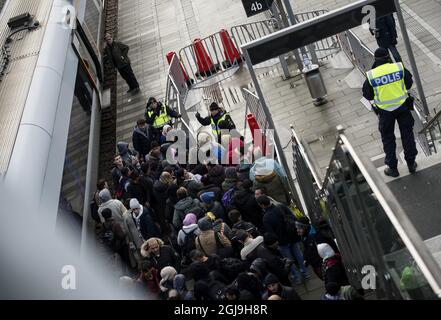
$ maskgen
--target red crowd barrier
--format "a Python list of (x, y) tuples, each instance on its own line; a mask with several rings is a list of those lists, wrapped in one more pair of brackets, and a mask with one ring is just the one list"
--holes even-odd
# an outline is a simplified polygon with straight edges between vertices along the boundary
[(205, 48), (201, 39), (198, 38), (193, 41), (193, 47), (197, 63), (198, 71), (197, 77), (198, 76), (203, 76), (207, 77), (213, 74), (217, 71), (210, 57)]
[(247, 118), (248, 126), (251, 131), (254, 143), (254, 148), (260, 148), (262, 152), (262, 154), (266, 154), (266, 138), (264, 134), (259, 126), (255, 117), (253, 114), (249, 114), (245, 117)]
[(240, 63), (242, 61), (242, 57), (239, 51), (234, 44), (227, 30), (223, 29), (220, 32), (221, 39), (224, 50), (224, 52), (226, 59), (226, 63), (230, 66), (236, 63)]

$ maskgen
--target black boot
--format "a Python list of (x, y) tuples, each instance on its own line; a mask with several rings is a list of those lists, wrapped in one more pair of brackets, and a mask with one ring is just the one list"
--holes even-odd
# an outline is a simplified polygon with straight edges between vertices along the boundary
[(418, 165), (415, 161), (413, 164), (408, 164), (408, 168), (410, 173), (412, 174), (415, 173)]
[(393, 168), (387, 167), (384, 171), (385, 175), (388, 176), (393, 177), (395, 178), (400, 176), (399, 172), (397, 168)]

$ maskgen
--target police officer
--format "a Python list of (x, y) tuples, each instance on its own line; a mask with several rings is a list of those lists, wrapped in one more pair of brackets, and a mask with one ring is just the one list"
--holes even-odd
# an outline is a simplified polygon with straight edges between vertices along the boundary
[(413, 129), (414, 123), (414, 119), (411, 112), (413, 109), (413, 98), (408, 94), (408, 90), (412, 87), (413, 81), (411, 73), (405, 68), (401, 62), (393, 63), (388, 50), (384, 48), (378, 48), (375, 53), (375, 62), (372, 69), (367, 74), (367, 79), (363, 87), (363, 96), (367, 99), (374, 102), (373, 108), (379, 118), (379, 127), (386, 156), (385, 163), (388, 167), (385, 170), (385, 175), (393, 177), (398, 177), (399, 173), (397, 168), (398, 162), (396, 155), (395, 121), (397, 121), (400, 129), (402, 142), (404, 149), (405, 158), (410, 173), (415, 173), (417, 166), (415, 160), (417, 152)]
[(181, 118), (180, 114), (159, 102), (155, 98), (151, 97), (148, 101), (146, 109), (146, 123), (152, 126), (153, 130), (153, 140), (158, 141), (159, 143), (159, 139), (164, 126), (171, 123), (172, 118)]
[(213, 134), (217, 139), (219, 144), (222, 144), (221, 133), (221, 129), (232, 130), (236, 128), (236, 127), (233, 121), (228, 113), (222, 110), (216, 102), (213, 102), (210, 106), (210, 116), (202, 118), (198, 111), (195, 116), (202, 126), (206, 126), (211, 125)]
[(392, 54), (394, 58), (395, 62), (402, 62), (402, 59), (396, 47), (398, 35), (397, 34), (395, 19), (392, 14), (376, 19), (376, 29), (370, 29), (372, 35), (374, 35), (377, 41), (379, 47), (388, 49)]

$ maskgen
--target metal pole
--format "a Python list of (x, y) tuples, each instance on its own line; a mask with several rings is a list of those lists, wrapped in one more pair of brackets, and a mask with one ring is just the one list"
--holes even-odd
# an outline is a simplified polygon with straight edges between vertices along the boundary
[[(285, 79), (287, 79), (291, 78), (288, 65), (285, 58), (285, 55), (280, 55), (279, 58)], [(270, 9), (271, 12), (275, 17), (279, 25), (283, 28), (288, 27), (284, 24), (286, 23), (280, 19), (279, 13), (277, 10), (276, 6), (274, 4), (276, 3), (273, 3), (273, 5)]]
[[(293, 25), (297, 24), (296, 18), (290, 2), (289, 0), (284, 0), (285, 7), (288, 14), (291, 25)], [(308, 50), (311, 54), (312, 61), (313, 63), (318, 65), (319, 63), (316, 53), (314, 44), (312, 44), (307, 46)], [(302, 55), (307, 53), (303, 46), (300, 50), (301, 50)], [(293, 51), (298, 55), (298, 51), (297, 50)], [(303, 68), (303, 64), (301, 69), (300, 67), (300, 70), (304, 69)], [(296, 58), (297, 60), (297, 55)]]
[(296, 188), (293, 182), (293, 178), (290, 170), (288, 164), (286, 157), (283, 150), (282, 145), (273, 121), (271, 113), (267, 105), (261, 88), (252, 63), (247, 48), (244, 51), (245, 62), (246, 61), (250, 75), (254, 85), (256, 92), (258, 96), (267, 121), (270, 127), (274, 132), (274, 138), (278, 155), (282, 166), (285, 170), (287, 175), (289, 185), (292, 193), (298, 205), (300, 205), (299, 198), (297, 193)]
[(411, 66), (415, 80), (419, 96), (422, 103), (426, 119), (430, 117), (430, 113), (427, 102), (423, 87), (421, 81), (415, 58), (412, 48), (407, 30), (399, 1), (399, 0), (395, 0), (396, 11), (399, 23), (402, 33), (404, 42)]

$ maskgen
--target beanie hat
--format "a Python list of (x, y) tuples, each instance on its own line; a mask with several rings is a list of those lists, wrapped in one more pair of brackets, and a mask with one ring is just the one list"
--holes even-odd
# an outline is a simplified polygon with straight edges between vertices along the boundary
[(262, 275), (265, 275), (267, 271), (267, 264), (265, 260), (261, 258), (258, 258), (254, 260), (251, 265), (250, 268), (251, 271), (255, 271)]
[(197, 220), (197, 219), (196, 215), (192, 213), (188, 213), (185, 217), (183, 221), (183, 225), (186, 226), (193, 225), (191, 224), (196, 224)]
[(102, 189), (104, 190), (100, 191), (99, 196), (101, 203), (104, 203), (110, 200), (111, 200), (111, 195), (109, 190), (107, 189)]
[(214, 192), (206, 192), (202, 194), (201, 194), (200, 198), (202, 202), (206, 204), (210, 204), (214, 202), (215, 198), (215, 196)]
[(164, 267), (160, 272), (161, 279), (167, 281), (171, 280), (176, 276), (177, 272), (175, 268), (170, 266), (166, 266), (168, 267)]
[(277, 276), (273, 274), (269, 273), (271, 274), (268, 274), (265, 278), (263, 283), (265, 287), (266, 286), (267, 286), (271, 284), (279, 283), (279, 280)]
[(230, 167), (225, 170), (225, 177), (228, 179), (237, 179), (237, 175), (236, 168), (234, 167)]
[(389, 51), (386, 49), (381, 47), (376, 50), (374, 55), (376, 60), (387, 58), (389, 57)]
[(212, 223), (206, 216), (198, 221), (198, 226), (201, 231), (207, 231), (212, 229)]
[(139, 202), (136, 198), (134, 198), (130, 200), (130, 209), (140, 209), (141, 207), (140, 203)]
[(210, 111), (212, 111), (220, 109), (218, 104), (215, 102), (213, 102), (210, 106)]

